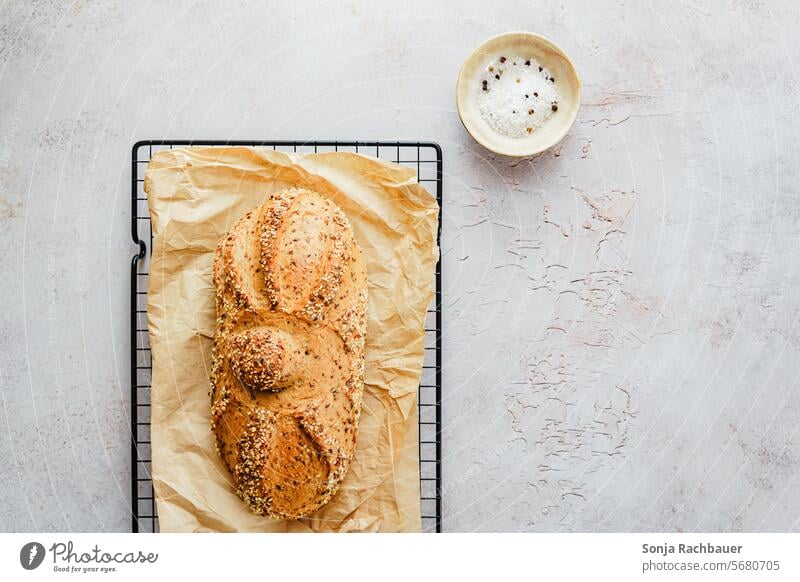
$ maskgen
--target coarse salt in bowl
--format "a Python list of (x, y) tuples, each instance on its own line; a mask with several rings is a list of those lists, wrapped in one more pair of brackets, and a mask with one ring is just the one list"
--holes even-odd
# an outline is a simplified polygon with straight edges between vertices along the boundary
[(518, 157), (536, 155), (559, 142), (575, 122), (580, 102), (580, 81), (573, 65), (563, 52), (549, 40), (537, 34), (524, 32), (512, 32), (493, 37), (479, 46), (463, 65), (457, 84), (457, 106), (462, 123), (475, 140), (491, 151), (505, 155)]

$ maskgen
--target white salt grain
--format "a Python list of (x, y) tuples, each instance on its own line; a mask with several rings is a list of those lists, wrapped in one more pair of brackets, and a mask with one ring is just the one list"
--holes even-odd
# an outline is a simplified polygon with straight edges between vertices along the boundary
[(499, 56), (488, 63), (476, 85), (477, 102), (481, 116), (496, 132), (511, 138), (522, 138), (527, 137), (539, 130), (548, 118), (557, 110), (559, 96), (556, 82), (547, 69), (534, 59)]

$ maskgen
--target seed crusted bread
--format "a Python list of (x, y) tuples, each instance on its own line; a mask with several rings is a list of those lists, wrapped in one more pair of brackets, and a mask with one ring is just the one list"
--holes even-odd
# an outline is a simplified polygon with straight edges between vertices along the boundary
[(237, 221), (216, 249), (213, 274), (217, 315), (212, 364), (212, 426), (219, 454), (232, 475), (237, 493), (254, 513), (274, 518), (293, 519), (312, 514), (332, 498), (347, 472), (355, 450), (364, 384), (364, 350), (367, 310), (367, 276), (364, 260), (346, 216), (335, 203), (310, 190), (293, 188), (271, 195), (266, 202)]

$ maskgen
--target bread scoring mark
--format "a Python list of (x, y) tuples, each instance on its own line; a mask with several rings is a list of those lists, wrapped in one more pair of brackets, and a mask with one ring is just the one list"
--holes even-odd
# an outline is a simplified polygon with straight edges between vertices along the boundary
[(252, 309), (252, 304), (248, 295), (245, 291), (244, 279), (240, 268), (238, 268), (234, 251), (237, 240), (235, 233), (242, 229), (244, 224), (251, 220), (253, 213), (252, 210), (236, 221), (227, 236), (223, 240), (221, 254), (223, 258), (222, 271), (224, 275), (224, 282), (230, 291), (230, 296), (223, 294), (222, 299), (224, 312), (236, 309)]
[[(352, 460), (354, 452), (354, 446), (346, 446), (352, 443), (342, 443), (334, 435), (330, 429), (328, 424), (324, 423), (318, 403), (307, 407), (298, 417), (301, 426), (310, 437), (328, 463), (329, 470), (326, 488), (332, 496), (338, 488)], [(357, 427), (357, 419), (346, 419), (339, 428), (346, 434), (352, 434), (350, 441), (354, 444)]]
[(310, 436), (328, 462), (329, 466), (332, 471), (341, 465), (341, 460), (350, 458), (346, 453), (341, 450), (340, 443), (333, 436), (321, 420), (319, 404), (314, 403), (306, 407), (298, 416), (301, 426)]
[(331, 304), (338, 294), (346, 265), (350, 265), (353, 258), (345, 253), (345, 243), (341, 233), (349, 231), (349, 224), (339, 208), (328, 201), (325, 201), (331, 213), (332, 222), (339, 228), (328, 234), (332, 244), (332, 251), (324, 272), (320, 280), (320, 284), (314, 292), (303, 310), (308, 318), (312, 321), (322, 320), (325, 308)]
[(341, 322), (341, 336), (347, 351), (359, 353), (363, 351), (365, 343), (365, 333), (367, 325), (367, 295), (366, 291), (362, 290), (358, 294), (355, 304), (343, 314)]
[(301, 191), (297, 189), (289, 189), (271, 195), (268, 200), (266, 209), (261, 220), (260, 239), (260, 265), (263, 270), (264, 280), (269, 301), (273, 309), (279, 307), (280, 297), (276, 284), (273, 266), (276, 259), (276, 241), (279, 230), (291, 206)]
[(243, 501), (259, 514), (269, 514), (272, 498), (262, 479), (262, 473), (267, 461), (269, 442), (275, 433), (275, 414), (268, 410), (261, 408), (252, 410), (250, 420), (237, 444), (238, 452), (237, 462), (232, 471), (239, 495)]
[(212, 396), (212, 427), (217, 425), (227, 409), (230, 399), (230, 394), (227, 388), (223, 385), (220, 385)]

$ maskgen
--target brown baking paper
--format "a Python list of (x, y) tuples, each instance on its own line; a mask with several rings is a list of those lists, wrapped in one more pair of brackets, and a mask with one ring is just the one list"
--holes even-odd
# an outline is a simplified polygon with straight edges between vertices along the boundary
[[(414, 170), (353, 153), (288, 154), (265, 149), (231, 148), (192, 148), (162, 151), (152, 155), (145, 179), (154, 236), (148, 290), (148, 320), (152, 358), (152, 475), (161, 532), (223, 531), (420, 531), (417, 394), (424, 354), (424, 322), (434, 294), (438, 208), (435, 198), (416, 183)], [(365, 388), (356, 456), (340, 489), (331, 502), (310, 517), (296, 521), (273, 520), (252, 514), (235, 494), (230, 475), (216, 453), (210, 427), (210, 371), (215, 319), (212, 267), (215, 246), (239, 217), (263, 202), (268, 194), (290, 186), (309, 187), (336, 202), (348, 216), (367, 262), (369, 282), (369, 316), (366, 346)]]

